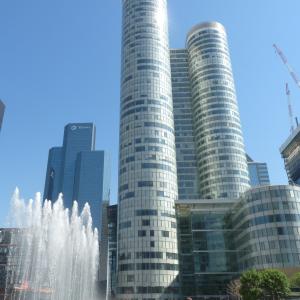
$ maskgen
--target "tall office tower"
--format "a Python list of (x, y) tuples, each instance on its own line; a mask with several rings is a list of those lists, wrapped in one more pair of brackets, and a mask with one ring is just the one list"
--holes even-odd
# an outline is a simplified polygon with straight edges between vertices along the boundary
[(50, 149), (49, 153), (44, 192), (44, 199), (54, 200), (55, 201), (60, 193), (63, 193), (65, 206), (71, 209), (74, 200), (78, 201), (79, 207), (81, 210), (87, 201), (91, 207), (91, 212), (93, 219), (93, 225), (99, 229), (101, 228), (101, 206), (103, 200), (109, 200), (109, 189), (110, 172), (109, 159), (107, 155), (104, 151), (95, 151), (95, 126), (91, 123), (74, 123), (69, 124), (65, 127), (63, 145), (62, 147), (55, 147)]
[(225, 29), (221, 24), (214, 22), (209, 22), (194, 26), (187, 36), (186, 49), (176, 49), (170, 51), (171, 63), (177, 161), (179, 196), (180, 201), (176, 201), (178, 224), (180, 277), (182, 296), (202, 299), (210, 297), (216, 299), (225, 299), (228, 282), (238, 274), (237, 266), (234, 260), (235, 252), (231, 242), (231, 228), (227, 228), (227, 213), (238, 199), (239, 195), (249, 188), (249, 176), (232, 73)]
[(265, 163), (253, 161), (251, 157), (247, 155), (247, 161), (251, 187), (255, 187), (259, 186), (270, 185), (270, 181), (269, 176), (267, 164)]
[(192, 114), (192, 100), (188, 66), (188, 53), (186, 49), (172, 49), (170, 52), (171, 63), (172, 85), (175, 130), (176, 152), (178, 184), (178, 198), (181, 200), (185, 200), (200, 199), (198, 181), (198, 174), (196, 160), (196, 151), (194, 138)]
[(4, 102), (3, 104), (2, 100), (0, 100), (0, 131), (1, 129), (4, 115), (5, 107)]
[(95, 135), (96, 131), (95, 126), (91, 123), (82, 123), (78, 124), (76, 123), (74, 124), (68, 124), (65, 128), (64, 132), (63, 149), (63, 160), (61, 174), (61, 184), (60, 188), (64, 196), (64, 202), (67, 207), (71, 207), (74, 199), (73, 196), (74, 181), (77, 156), (80, 152), (85, 151), (91, 151), (95, 150)]
[(187, 40), (187, 44), (189, 67), (189, 73), (191, 82), (192, 104), (194, 131), (196, 146), (197, 163), (199, 178), (199, 191), (202, 198), (227, 198), (232, 199), (236, 198), (243, 192), (249, 188), (249, 179), (246, 159), (235, 90), (225, 29), (220, 23), (214, 22), (208, 22), (197, 25), (188, 33)]
[(295, 184), (300, 185), (300, 126), (298, 126), (287, 139), (284, 143), (280, 148), (280, 152), (282, 156), (283, 160), (284, 158), (285, 167), (289, 181), (290, 184)]
[(122, 49), (121, 104), (119, 173), (119, 217), (118, 262), (118, 299), (143, 299), (147, 298), (156, 299), (174, 299), (178, 297), (178, 267), (176, 225), (174, 202), (177, 198), (177, 184), (175, 142), (168, 38), (167, 0), (123, 0), (123, 30)]

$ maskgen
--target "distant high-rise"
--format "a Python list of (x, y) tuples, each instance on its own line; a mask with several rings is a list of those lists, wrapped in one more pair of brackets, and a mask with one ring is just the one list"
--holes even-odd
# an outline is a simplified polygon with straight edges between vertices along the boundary
[(118, 267), (118, 299), (175, 299), (179, 297), (179, 290), (177, 278), (178, 270), (176, 223), (174, 202), (178, 197), (173, 109), (168, 35), (167, 0), (123, 0), (123, 21), (121, 91), (120, 153), (119, 158), (119, 200)]
[(255, 187), (259, 186), (270, 185), (270, 181), (269, 177), (268, 168), (266, 163), (259, 162), (253, 161), (247, 154), (247, 161), (251, 187)]
[(0, 132), (1, 130), (2, 124), (4, 115), (5, 107), (4, 102), (3, 104), (2, 100), (0, 100)]
[(79, 206), (81, 210), (86, 202), (90, 203), (94, 226), (100, 229), (101, 225), (101, 210), (102, 200), (109, 200), (109, 188), (110, 172), (109, 159), (107, 155), (104, 151), (95, 151), (95, 126), (91, 123), (73, 123), (67, 125), (65, 128), (63, 146), (51, 148), (49, 152), (48, 163), (45, 184), (44, 195), (44, 199), (56, 200), (60, 192), (63, 193), (65, 206), (71, 208), (74, 200), (78, 201)]
[(79, 158), (78, 155), (81, 152), (86, 151), (90, 152), (95, 150), (95, 137), (96, 131), (95, 126), (91, 123), (82, 123), (78, 124), (77, 123), (73, 124), (69, 124), (65, 127), (63, 145), (62, 150), (63, 160), (61, 172), (61, 184), (60, 189), (64, 196), (64, 200), (67, 207), (71, 207), (74, 199), (73, 195), (74, 191), (75, 173), (77, 163)]
[(298, 126), (291, 134), (287, 139), (283, 145), (281, 146), (280, 151), (283, 158), (284, 159), (285, 167), (289, 181), (290, 184), (296, 184), (300, 185), (300, 126)]

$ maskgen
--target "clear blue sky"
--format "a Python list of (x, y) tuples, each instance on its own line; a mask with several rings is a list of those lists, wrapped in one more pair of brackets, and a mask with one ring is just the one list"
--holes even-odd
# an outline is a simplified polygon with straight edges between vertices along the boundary
[[(118, 153), (119, 95), (121, 23), (121, 0), (0, 0), (0, 97), (5, 101), (7, 108), (0, 139), (0, 225), (4, 224), (9, 208), (9, 202), (15, 186), (19, 187), (24, 198), (33, 197), (35, 192), (43, 190), (48, 151), (51, 146), (61, 145), (64, 125), (70, 122), (94, 122), (97, 127), (97, 148), (110, 151), (112, 158), (112, 201), (116, 202)], [(268, 162), (272, 183), (287, 183), (282, 160), (278, 149), (289, 133), (289, 124), (284, 86), (286, 81), (290, 83), (295, 114), (300, 114), (300, 93), (272, 48), (275, 41), (285, 52), (294, 69), (300, 74), (299, 14), (300, 10), (300, 1), (294, 0), (169, 0), (170, 47), (184, 47), (186, 33), (194, 24), (209, 20), (216, 20), (224, 24), (228, 33), (234, 73), (247, 152), (256, 160)]]

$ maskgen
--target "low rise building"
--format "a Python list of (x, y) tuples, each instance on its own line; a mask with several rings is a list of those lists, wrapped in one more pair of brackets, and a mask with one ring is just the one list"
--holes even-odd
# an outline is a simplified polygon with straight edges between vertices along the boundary
[(240, 276), (243, 271), (254, 268), (259, 270), (269, 268), (279, 269), (289, 275), (300, 271), (300, 187), (288, 185), (274, 185), (272, 186), (262, 186), (250, 189), (235, 200), (227, 200), (223, 199), (215, 200), (209, 199), (205, 200), (181, 201), (176, 201), (176, 209), (179, 251), (179, 268), (181, 291), (183, 297), (191, 297), (198, 300), (211, 299), (229, 299), (227, 292), (227, 287), (230, 281)]
[(11, 282), (14, 262), (13, 257), (16, 253), (15, 249), (15, 244), (13, 241), (13, 232), (15, 232), (15, 229), (9, 228), (0, 228), (0, 300), (4, 299), (12, 293), (13, 289), (13, 283)]
[(238, 265), (240, 272), (252, 268), (258, 269), (273, 268), (280, 269), (288, 274), (295, 272), (300, 270), (300, 187), (285, 185), (279, 185), (277, 186), (268, 186), (255, 188), (248, 191), (241, 196), (239, 202), (233, 207), (231, 216), (232, 226), (236, 233), (234, 237), (236, 248), (239, 254), (238, 259)]

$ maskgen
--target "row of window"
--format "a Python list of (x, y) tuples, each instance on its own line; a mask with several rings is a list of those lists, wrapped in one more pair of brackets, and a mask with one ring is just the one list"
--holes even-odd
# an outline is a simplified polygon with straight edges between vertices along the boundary
[[(167, 192), (165, 191), (146, 189), (147, 190), (142, 190), (140, 193), (139, 190), (137, 194), (143, 197), (158, 197), (171, 198), (175, 198), (176, 196), (176, 194), (172, 193), (172, 191)], [(135, 193), (134, 191), (129, 191), (131, 192), (127, 192), (124, 194), (120, 194), (119, 200), (121, 201), (127, 199), (134, 198), (136, 194)]]
[[(132, 224), (131, 221), (124, 221), (126, 222), (121, 222), (119, 225), (119, 229), (125, 229), (130, 228)], [(150, 221), (149, 219), (145, 220), (146, 219), (142, 220), (142, 226), (150, 226)], [(176, 222), (171, 222), (171, 228), (177, 228), (176, 226)], [(1, 247), (0, 250), (1, 252)]]
[(125, 271), (144, 270), (160, 270), (177, 271), (178, 269), (178, 264), (162, 263), (137, 263), (135, 264), (131, 263), (129, 264), (120, 264), (119, 267), (120, 272)]
[(241, 269), (248, 268), (252, 268), (256, 266), (259, 266), (268, 264), (272, 264), (272, 267), (274, 267), (274, 263), (276, 265), (282, 266), (280, 265), (285, 264), (293, 267), (300, 264), (300, 254), (298, 253), (282, 253), (278, 254), (272, 254), (262, 255), (246, 259), (241, 261), (240, 266)]
[[(136, 252), (135, 254), (135, 258), (138, 259), (163, 259), (164, 257), (164, 252), (152, 251), (144, 251), (142, 252)], [(178, 255), (177, 253), (167, 252), (165, 254), (165, 258), (168, 259), (178, 260)], [(123, 253), (119, 255), (119, 260), (126, 260), (131, 259), (131, 253), (126, 253), (128, 254)]]
[(246, 221), (239, 226), (239, 229), (246, 229), (250, 227), (259, 225), (264, 224), (266, 224), (278, 222), (300, 222), (300, 214), (271, 214), (273, 215), (263, 216), (257, 217), (250, 220)]
[(274, 210), (278, 210), (280, 211), (285, 210), (289, 210), (293, 211), (296, 210), (300, 211), (300, 201), (299, 203), (295, 202), (283, 201), (271, 201), (273, 202), (268, 202), (256, 204), (252, 203), (254, 205), (249, 206), (245, 206), (244, 210), (243, 210), (234, 218), (237, 220), (241, 220), (243, 219), (250, 214), (254, 214), (259, 213), (264, 211), (268, 211), (273, 212)]
[[(138, 237), (146, 237), (147, 235), (147, 230), (138, 230)], [(169, 231), (162, 230), (161, 232), (161, 236), (164, 237), (169, 237)], [(151, 237), (155, 236), (155, 232), (154, 230), (150, 230), (150, 236), (153, 236)]]
[[(138, 286), (137, 288), (136, 286), (136, 293), (134, 287), (119, 287), (118, 289), (118, 293), (121, 294), (163, 294), (161, 293), (168, 294), (179, 294), (179, 288), (175, 287), (171, 287), (153, 286), (141, 286), (143, 287)], [(155, 298), (143, 298), (143, 300), (155, 300)], [(138, 300), (136, 299), (131, 299), (134, 300)]]

